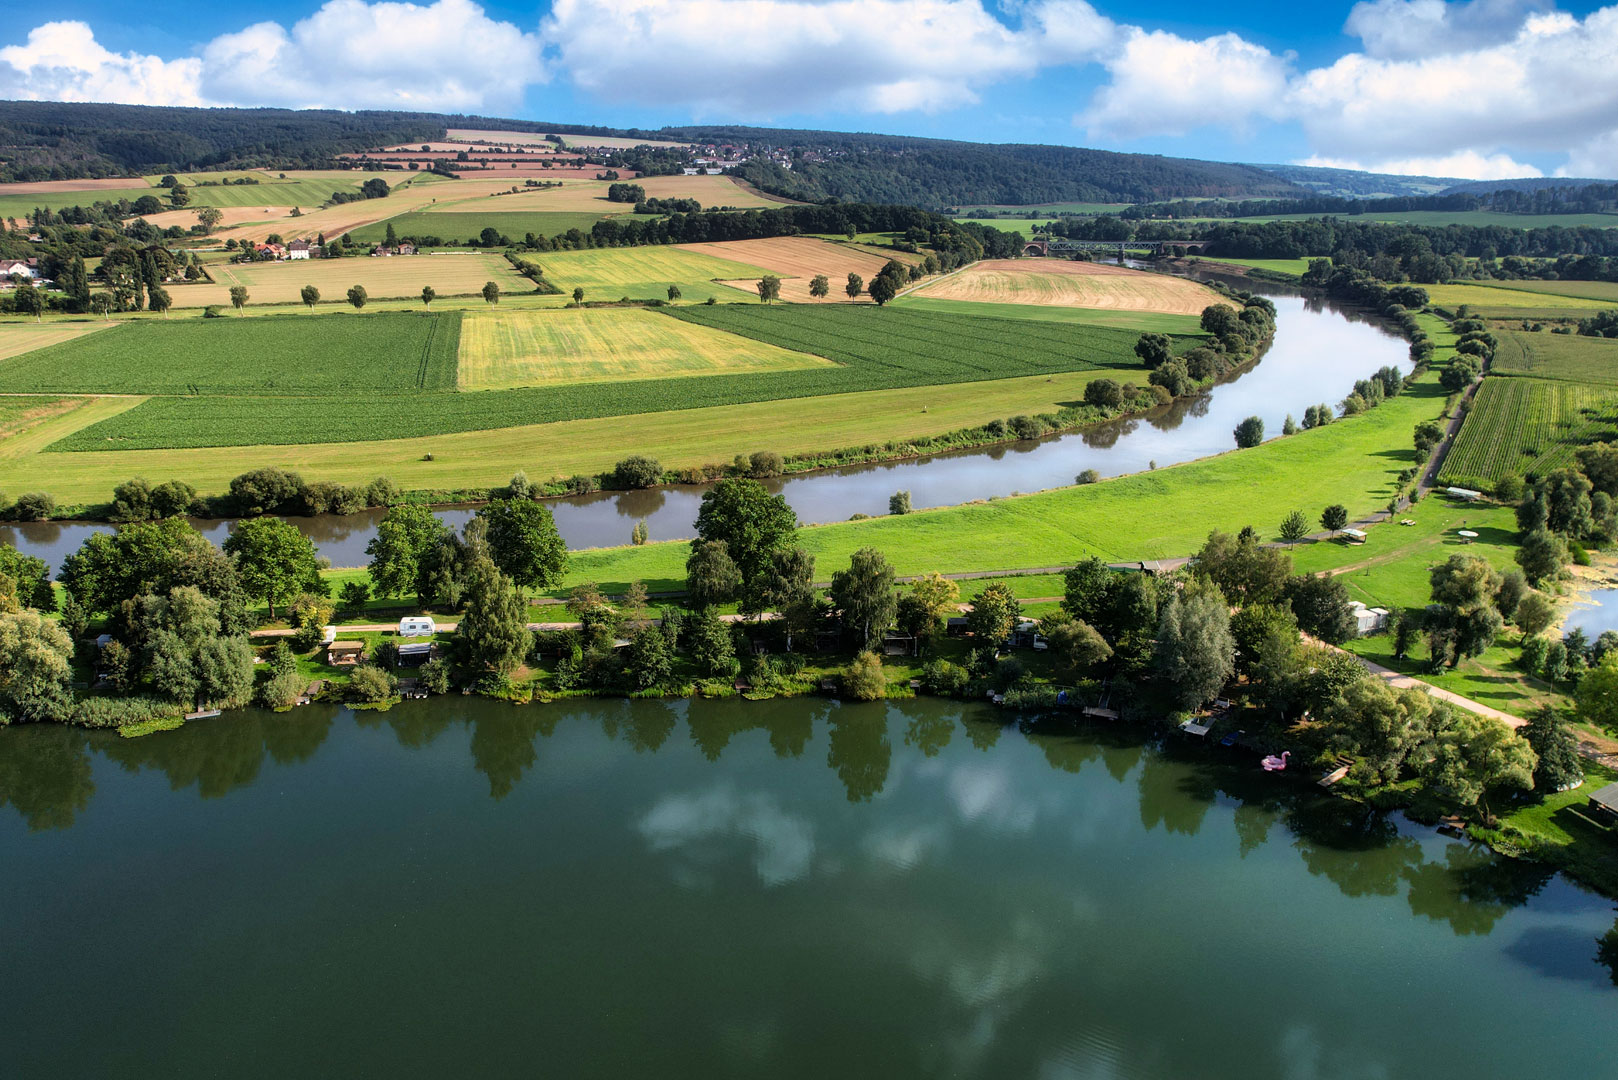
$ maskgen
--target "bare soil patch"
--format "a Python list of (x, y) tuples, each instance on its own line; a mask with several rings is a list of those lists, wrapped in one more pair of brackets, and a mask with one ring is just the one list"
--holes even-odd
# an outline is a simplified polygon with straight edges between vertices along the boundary
[(1127, 310), (1192, 316), (1224, 298), (1209, 288), (1188, 280), (1095, 262), (1078, 262), (1050, 259), (985, 260), (918, 290), (914, 295), (950, 300)]

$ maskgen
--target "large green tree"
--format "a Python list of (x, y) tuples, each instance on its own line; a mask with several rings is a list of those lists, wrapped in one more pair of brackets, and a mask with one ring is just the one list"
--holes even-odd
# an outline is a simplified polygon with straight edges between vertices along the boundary
[(833, 604), (841, 613), (845, 627), (857, 637), (863, 649), (879, 646), (886, 629), (893, 627), (897, 612), (897, 598), (894, 590), (895, 572), (882, 553), (874, 548), (865, 547), (852, 554), (850, 568), (833, 573), (829, 595)]
[(476, 516), (486, 523), (486, 541), (495, 564), (512, 579), (519, 591), (548, 589), (561, 583), (568, 561), (567, 548), (556, 527), (551, 511), (541, 503), (527, 499), (494, 499), (478, 510)]
[(1155, 652), (1155, 664), (1158, 672), (1173, 688), (1173, 694), (1183, 708), (1195, 708), (1214, 698), (1229, 680), (1234, 671), (1235, 643), (1230, 627), (1229, 604), (1216, 585), (1194, 578), (1181, 590), (1170, 592), (1160, 611)]
[(1536, 757), (1528, 742), (1511, 729), (1494, 719), (1463, 711), (1451, 711), (1440, 704), (1434, 707), (1436, 737), (1429, 745), (1420, 771), (1429, 788), (1460, 807), (1477, 807), (1485, 820), (1491, 819), (1487, 798), (1489, 790), (1504, 788), (1531, 790)]
[(763, 579), (777, 552), (795, 546), (799, 519), (782, 496), (769, 494), (758, 480), (744, 477), (728, 477), (721, 480), (703, 496), (696, 520), (697, 540), (692, 543), (694, 554), (698, 543), (720, 540), (726, 543), (729, 556), (739, 570), (744, 595), (754, 589)]
[(488, 555), (473, 557), (469, 569), (464, 599), (465, 605), (457, 630), (457, 638), (462, 642), (468, 666), (474, 671), (507, 674), (519, 665), (528, 651), (530, 638), (526, 623), (526, 605), (514, 586), (511, 578), (504, 574)]
[(241, 520), (223, 545), (224, 551), (234, 559), (241, 584), (248, 596), (264, 600), (273, 620), (277, 605), (286, 603), (318, 579), (320, 566), (313, 542), (287, 522), (272, 516)]
[(72, 702), (71, 686), (73, 642), (57, 622), (43, 618), (36, 610), (0, 614), (0, 724), (65, 719)]
[(369, 572), (373, 594), (380, 598), (405, 596), (417, 589), (424, 558), (435, 545), (451, 535), (451, 530), (425, 506), (401, 504), (391, 508), (367, 546), (366, 553), (370, 557)]
[(967, 615), (967, 626), (976, 638), (993, 648), (997, 648), (1010, 637), (1021, 616), (1021, 605), (1010, 588), (1002, 583), (997, 582), (987, 586), (972, 600), (970, 610)]

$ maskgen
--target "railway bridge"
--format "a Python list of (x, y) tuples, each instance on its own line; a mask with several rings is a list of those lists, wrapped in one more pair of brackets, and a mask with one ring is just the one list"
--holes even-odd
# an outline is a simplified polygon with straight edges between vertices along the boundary
[(1025, 243), (1022, 254), (1026, 256), (1073, 255), (1082, 252), (1098, 252), (1115, 253), (1121, 258), (1131, 251), (1146, 251), (1160, 252), (1166, 249), (1177, 249), (1200, 252), (1209, 241), (1201, 240), (1137, 240), (1121, 241), (1075, 240), (1060, 238), (1049, 240), (1032, 240)]

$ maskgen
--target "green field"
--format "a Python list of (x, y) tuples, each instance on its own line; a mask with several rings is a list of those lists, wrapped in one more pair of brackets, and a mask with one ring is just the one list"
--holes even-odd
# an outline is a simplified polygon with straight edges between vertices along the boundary
[(748, 294), (715, 283), (721, 280), (759, 279), (769, 271), (759, 267), (671, 246), (667, 247), (642, 247), (531, 254), (524, 257), (542, 267), (546, 279), (570, 294), (576, 286), (584, 288), (587, 300), (615, 300), (626, 296), (636, 299), (663, 298), (669, 285), (679, 285), (686, 301), (716, 296), (722, 301), (742, 301)]
[(1067, 214), (1091, 216), (1105, 214), (1118, 213), (1132, 205), (1128, 203), (1103, 203), (1067, 202), (1063, 203), (1025, 205), (998, 205), (980, 204), (968, 207), (962, 207), (953, 216), (959, 219), (976, 219), (990, 223), (991, 219), (982, 217), (985, 212), (1015, 214), (1028, 217), (1037, 218), (1041, 215), (1058, 215)]
[(464, 243), (478, 239), (483, 229), (491, 227), (509, 238), (519, 241), (528, 233), (550, 238), (576, 228), (587, 234), (595, 223), (609, 216), (622, 220), (654, 220), (656, 215), (612, 215), (590, 212), (503, 212), (498, 199), (485, 200), (490, 210), (484, 213), (434, 211), (411, 212), (352, 230), (350, 234), (358, 243), (367, 244), (383, 241), (390, 223), (399, 237), (438, 237), (448, 243)]
[(1618, 342), (1610, 339), (1548, 333), (1496, 330), (1498, 345), (1489, 370), (1492, 375), (1525, 376), (1597, 384), (1618, 385)]
[[(905, 515), (806, 528), (799, 536), (817, 558), (816, 576), (823, 579), (847, 565), (854, 550), (870, 545), (884, 552), (899, 574), (1060, 566), (1093, 555), (1113, 561), (1185, 556), (1199, 548), (1212, 528), (1233, 532), (1250, 523), (1268, 540), (1289, 511), (1300, 509), (1314, 521), (1328, 503), (1342, 503), (1353, 518), (1384, 507), (1410, 457), (1390, 450), (1406, 446), (1415, 423), (1439, 416), (1446, 397), (1431, 370), (1407, 392), (1366, 413), (1257, 447), (1094, 484)], [(574, 553), (567, 584), (593, 579), (614, 592), (639, 579), (653, 589), (681, 588), (688, 544), (668, 543)]]
[(580, 382), (597, 382), (743, 372), (776, 371), (829, 366), (825, 360), (671, 318), (644, 308), (606, 308), (552, 311), (494, 311), (469, 314), (462, 322), (459, 380), (461, 389), (492, 389)]
[(1500, 284), (1466, 284), (1431, 284), (1419, 286), (1427, 291), (1431, 303), (1452, 310), (1464, 304), (1474, 309), (1503, 310), (1505, 317), (1512, 317), (1519, 308), (1564, 312), (1597, 310), (1611, 305), (1583, 298), (1511, 289)]
[(1045, 305), (944, 300), (911, 294), (895, 300), (891, 306), (901, 309), (952, 314), (991, 316), (1004, 318), (1079, 324), (1127, 329), (1139, 332), (1157, 332), (1192, 335), (1201, 333), (1199, 317), (1110, 309), (1065, 307)]
[(1604, 303), (1618, 303), (1618, 282), (1559, 280), (1524, 280), (1512, 281), (1481, 281), (1473, 284), (1518, 293), (1522, 292), (1597, 301)]
[(1510, 475), (1540, 474), (1571, 463), (1575, 449), (1614, 429), (1618, 421), (1618, 391), (1549, 379), (1488, 377), (1479, 388), (1463, 426), (1439, 473), (1440, 484), (1491, 489), (1496, 482)]
[(51, 345), (63, 342), (105, 329), (110, 325), (102, 321), (91, 321), (87, 318), (81, 317), (73, 321), (53, 322), (37, 322), (33, 321), (0, 323), (0, 361)]
[[(0, 366), (0, 393), (208, 394), (303, 395), (311, 393), (396, 392), (453, 388), (461, 314), (455, 313), (418, 314), (390, 313), (330, 319), (267, 317), (259, 319), (186, 319), (133, 321), (15, 358)], [(333, 414), (328, 435), (344, 426)], [(333, 397), (331, 403), (340, 406), (349, 398)], [(220, 399), (189, 397), (194, 402)]]
[[(1132, 352), (1138, 334), (1114, 329), (915, 313), (851, 305), (805, 306), (718, 305), (667, 309), (674, 317), (835, 361), (837, 367), (549, 387), (415, 396), (404, 409), (396, 398), (351, 393), (343, 397), (162, 396), (66, 437), (51, 448), (59, 450), (137, 449), (326, 443), (339, 431), (345, 441), (380, 440), (783, 399), (1086, 371), (1104, 367), (1141, 369)], [(252, 393), (253, 370), (238, 375), (214, 374), (238, 393)], [(276, 324), (267, 319), (175, 322), (208, 329), (213, 322), (251, 327)], [(112, 335), (97, 335), (55, 348), (79, 348)], [(242, 337), (270, 349), (274, 334)], [(239, 360), (246, 368), (261, 368), (249, 350)], [(104, 384), (108, 379), (82, 372), (75, 378)], [(322, 322), (310, 317), (300, 321), (314, 328)], [(188, 393), (186, 383), (167, 393)], [(140, 328), (164, 326), (150, 320)]]
[(1049, 217), (1041, 218), (976, 218), (958, 217), (954, 220), (967, 224), (976, 224), (996, 229), (1005, 232), (1020, 232), (1026, 238), (1033, 238), (1035, 226), (1041, 226), (1051, 223), (1054, 219)]

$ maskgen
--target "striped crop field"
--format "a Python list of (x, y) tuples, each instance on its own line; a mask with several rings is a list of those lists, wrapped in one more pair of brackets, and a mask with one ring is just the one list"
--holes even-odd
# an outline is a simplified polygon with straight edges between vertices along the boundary
[(826, 360), (666, 316), (644, 308), (606, 308), (587, 310), (474, 312), (463, 319), (458, 374), (461, 389), (493, 389), (570, 383), (786, 370), (830, 366)]
[(397, 313), (335, 317), (268, 316), (250, 319), (145, 319), (128, 321), (100, 332), (43, 348), (0, 364), (0, 393), (203, 394), (234, 394), (292, 396), (322, 393), (345, 395), (356, 391), (413, 392), (454, 388), (461, 315), (457, 311), (431, 314)]
[(1438, 476), (1441, 484), (1487, 489), (1508, 476), (1544, 473), (1570, 464), (1577, 448), (1618, 427), (1618, 390), (1547, 379), (1488, 377), (1479, 388), (1471, 408)]
[[(1145, 370), (1133, 353), (1137, 332), (1072, 324), (942, 315), (847, 305), (764, 307), (756, 304), (683, 307), (665, 310), (695, 327), (735, 334), (791, 352), (823, 357), (834, 363), (801, 369), (579, 383), (461, 393), (412, 393), (416, 386), (395, 383), (374, 390), (295, 397), (296, 389), (250, 390), (219, 396), (172, 391), (68, 436), (51, 446), (58, 451), (271, 445), (371, 441), (829, 395), (1105, 370), (1111, 376), (1144, 380)], [(280, 317), (246, 320), (191, 320), (191, 325), (358, 322), (389, 317), (379, 315), (353, 319)], [(441, 367), (429, 388), (448, 388)], [(608, 309), (586, 309), (591, 318)]]
[(1618, 386), (1618, 340), (1543, 332), (1495, 331), (1498, 345), (1489, 369), (1492, 375), (1521, 376)]

